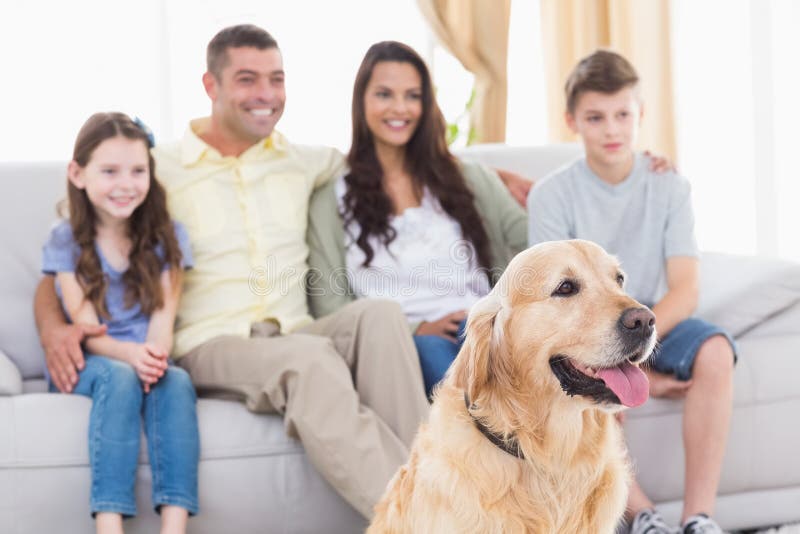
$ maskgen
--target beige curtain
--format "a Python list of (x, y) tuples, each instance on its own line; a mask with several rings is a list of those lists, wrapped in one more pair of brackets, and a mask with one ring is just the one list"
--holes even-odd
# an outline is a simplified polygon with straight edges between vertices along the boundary
[(567, 76), (579, 59), (599, 48), (609, 48), (622, 54), (632, 62), (639, 74), (644, 107), (644, 117), (639, 139), (639, 147), (648, 149), (676, 160), (676, 151), (670, 42), (669, 0), (541, 0), (543, 45), (548, 92), (549, 131), (553, 141), (566, 141), (575, 139), (564, 123), (565, 98), (564, 87)]
[(507, 65), (508, 34), (511, 0), (418, 0), (419, 8), (443, 46), (459, 60), (465, 68), (475, 75), (475, 98), (471, 112), (471, 126), (475, 129), (475, 142), (501, 142), (505, 140), (507, 92)]

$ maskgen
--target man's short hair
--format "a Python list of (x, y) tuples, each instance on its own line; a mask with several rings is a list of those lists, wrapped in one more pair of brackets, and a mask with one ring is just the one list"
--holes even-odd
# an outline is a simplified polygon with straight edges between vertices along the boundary
[(608, 50), (597, 50), (592, 54), (582, 59), (571, 72), (565, 84), (565, 89), (567, 109), (568, 113), (574, 113), (580, 95), (586, 92), (593, 91), (608, 94), (615, 93), (624, 88), (638, 85), (639, 78), (632, 64), (621, 55)]
[(268, 32), (257, 26), (249, 24), (243, 24), (228, 27), (221, 30), (210, 41), (207, 48), (207, 70), (219, 79), (222, 71), (228, 63), (228, 56), (227, 52), (228, 48), (251, 47), (261, 50), (273, 48), (278, 48), (277, 42)]

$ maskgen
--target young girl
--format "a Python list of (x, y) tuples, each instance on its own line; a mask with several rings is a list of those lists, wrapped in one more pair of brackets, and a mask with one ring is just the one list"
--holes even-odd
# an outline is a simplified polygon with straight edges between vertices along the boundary
[[(426, 390), (429, 395), (458, 353), (461, 343), (459, 336), (469, 307), (490, 290), (490, 284), (500, 275), (513, 255), (527, 246), (527, 217), (494, 172), (477, 165), (458, 161), (449, 153), (445, 138), (445, 122), (435, 100), (430, 74), (421, 57), (407, 45), (391, 41), (374, 44), (368, 51), (357, 74), (353, 96), (353, 139), (348, 158), (349, 174), (317, 191), (311, 201), (309, 224), (310, 305), (315, 316), (326, 315), (356, 297), (383, 297), (398, 300), (408, 317), (419, 354)], [(336, 274), (347, 272), (347, 279), (337, 280)]]
[(153, 485), (152, 501), (161, 518), (162, 533), (185, 532), (188, 515), (197, 513), (197, 473), (199, 442), (194, 389), (186, 372), (169, 364), (173, 325), (180, 292), (181, 270), (192, 265), (186, 232), (168, 217), (165, 191), (155, 178), (149, 135), (126, 115), (118, 113), (101, 113), (91, 116), (79, 132), (68, 168), (68, 195), (69, 219), (53, 229), (43, 251), (43, 272), (56, 275), (57, 289), (66, 312), (73, 323), (106, 324), (107, 334), (85, 339), (85, 365), (73, 392), (93, 398), (89, 432), (89, 450), (92, 473), (91, 508), (98, 533), (122, 532), (122, 519), (136, 514), (134, 491), (142, 416), (147, 438)]

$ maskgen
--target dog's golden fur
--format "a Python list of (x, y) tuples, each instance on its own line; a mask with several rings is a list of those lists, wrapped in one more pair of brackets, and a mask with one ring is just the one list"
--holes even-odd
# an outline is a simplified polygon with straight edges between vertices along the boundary
[[(436, 394), (428, 424), (421, 425), (408, 462), (397, 472), (376, 510), (368, 534), (385, 533), (611, 533), (623, 513), (630, 476), (620, 429), (612, 414), (621, 408), (565, 394), (549, 366), (550, 356), (561, 353), (588, 367), (610, 365), (620, 350), (614, 333), (622, 311), (640, 305), (621, 291), (618, 262), (596, 245), (581, 241), (544, 243), (522, 253), (513, 260), (493, 291), (471, 309), (464, 346)], [(476, 428), (473, 415), (495, 433), (516, 439), (525, 459), (520, 459), (500, 449)], [(569, 299), (552, 295), (564, 278), (579, 282), (581, 290)], [(473, 404), (469, 415), (464, 400), (465, 391)]]

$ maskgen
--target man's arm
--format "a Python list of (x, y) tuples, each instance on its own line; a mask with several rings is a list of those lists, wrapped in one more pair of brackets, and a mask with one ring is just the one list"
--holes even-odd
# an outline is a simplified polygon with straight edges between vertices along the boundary
[[(163, 375), (168, 355), (166, 351), (146, 344), (118, 340), (106, 334), (87, 338), (84, 343), (88, 351), (125, 362), (132, 366), (143, 383), (145, 391)], [(83, 290), (73, 272), (59, 272), (57, 278), (62, 290), (62, 295), (67, 312), (76, 324), (98, 327), (100, 325), (96, 309), (92, 303), (86, 299)], [(165, 296), (165, 301), (169, 301), (171, 297), (168, 292)], [(171, 332), (168, 337), (171, 341)]]
[(527, 197), (533, 185), (533, 181), (519, 174), (503, 169), (494, 169), (515, 200), (524, 208), (526, 207)]
[[(59, 272), (56, 276), (62, 291), (64, 306), (75, 324), (98, 327), (100, 323), (97, 313), (92, 303), (87, 299), (74, 273), (70, 272)], [(101, 335), (84, 340), (87, 351), (97, 354), (100, 354), (127, 362), (131, 343), (119, 341), (107, 335)]]
[(164, 302), (163, 306), (151, 314), (147, 335), (147, 343), (153, 344), (167, 356), (172, 352), (174, 325), (181, 293), (182, 271), (178, 270), (166, 270), (161, 273), (160, 281)]
[(699, 262), (697, 258), (686, 256), (677, 256), (666, 259), (666, 271), (668, 290), (662, 299), (653, 306), (653, 311), (656, 316), (656, 327), (659, 335), (662, 339), (680, 322), (690, 317), (696, 308), (699, 297)]
[(105, 325), (84, 325), (67, 323), (56, 294), (53, 276), (44, 276), (37, 287), (34, 299), (34, 313), (41, 343), (45, 353), (46, 365), (53, 383), (61, 392), (71, 392), (78, 380), (78, 371), (83, 369), (84, 361), (81, 343), (85, 337), (105, 334), (106, 329)]

